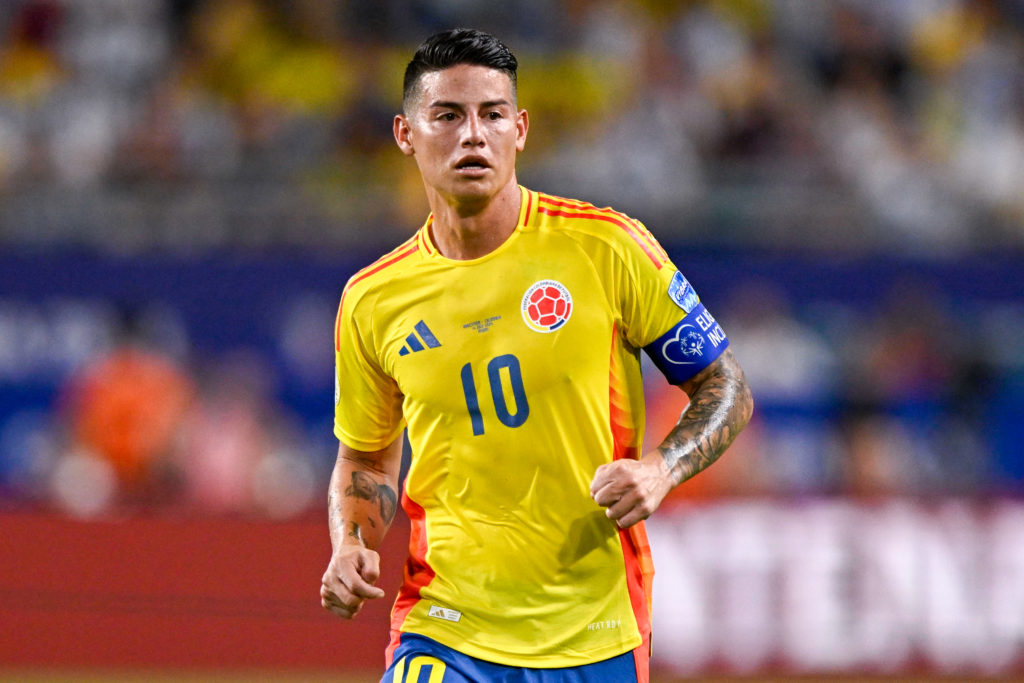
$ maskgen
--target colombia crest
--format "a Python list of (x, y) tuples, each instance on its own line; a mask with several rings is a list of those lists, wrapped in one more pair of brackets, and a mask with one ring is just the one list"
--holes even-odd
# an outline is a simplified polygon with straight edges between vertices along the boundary
[(572, 298), (567, 288), (559, 282), (554, 280), (541, 280), (529, 287), (522, 298), (521, 309), (524, 321), (529, 328), (535, 331), (545, 333), (553, 332), (563, 326), (571, 316), (572, 308)]

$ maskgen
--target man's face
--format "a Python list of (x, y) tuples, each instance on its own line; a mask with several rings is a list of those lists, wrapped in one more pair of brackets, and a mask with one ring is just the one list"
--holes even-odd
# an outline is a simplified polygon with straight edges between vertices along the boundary
[(405, 115), (395, 116), (394, 132), (396, 141), (405, 154), (414, 156), (429, 193), (433, 189), (451, 204), (473, 204), (486, 203), (515, 178), (515, 155), (524, 148), (529, 120), (525, 110), (516, 111), (510, 78), (501, 71), (477, 65), (460, 64), (441, 71), (429, 72), (421, 76), (417, 90)]

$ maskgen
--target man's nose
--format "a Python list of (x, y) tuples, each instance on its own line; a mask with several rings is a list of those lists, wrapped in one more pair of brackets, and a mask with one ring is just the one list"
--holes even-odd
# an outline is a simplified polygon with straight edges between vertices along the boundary
[(484, 145), (483, 128), (478, 117), (471, 116), (466, 118), (466, 122), (463, 131), (462, 147), (474, 147)]

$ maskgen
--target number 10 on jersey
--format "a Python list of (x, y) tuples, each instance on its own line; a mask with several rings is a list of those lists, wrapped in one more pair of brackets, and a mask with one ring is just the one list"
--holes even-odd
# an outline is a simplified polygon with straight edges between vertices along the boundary
[[(498, 420), (505, 426), (514, 428), (522, 425), (529, 415), (529, 408), (522, 379), (522, 375), (518, 358), (511, 354), (503, 354), (490, 360), (487, 365), (487, 375), (492, 400)], [(471, 363), (466, 363), (461, 370), (461, 379), (468, 411), (474, 435), (482, 435), (485, 429)], [(514, 411), (510, 411), (504, 388), (506, 379), (514, 402), (512, 407)]]

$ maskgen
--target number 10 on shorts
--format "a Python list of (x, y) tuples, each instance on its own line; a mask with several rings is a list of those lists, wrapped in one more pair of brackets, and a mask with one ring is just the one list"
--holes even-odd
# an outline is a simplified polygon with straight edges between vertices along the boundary
[[(492, 400), (497, 418), (505, 426), (514, 428), (522, 425), (529, 415), (529, 408), (522, 379), (522, 375), (518, 358), (511, 354), (503, 354), (490, 360), (487, 365), (487, 375)], [(483, 435), (485, 428), (471, 363), (466, 363), (461, 370), (461, 379), (468, 411), (474, 435)], [(510, 411), (504, 388), (507, 381), (514, 403)]]

